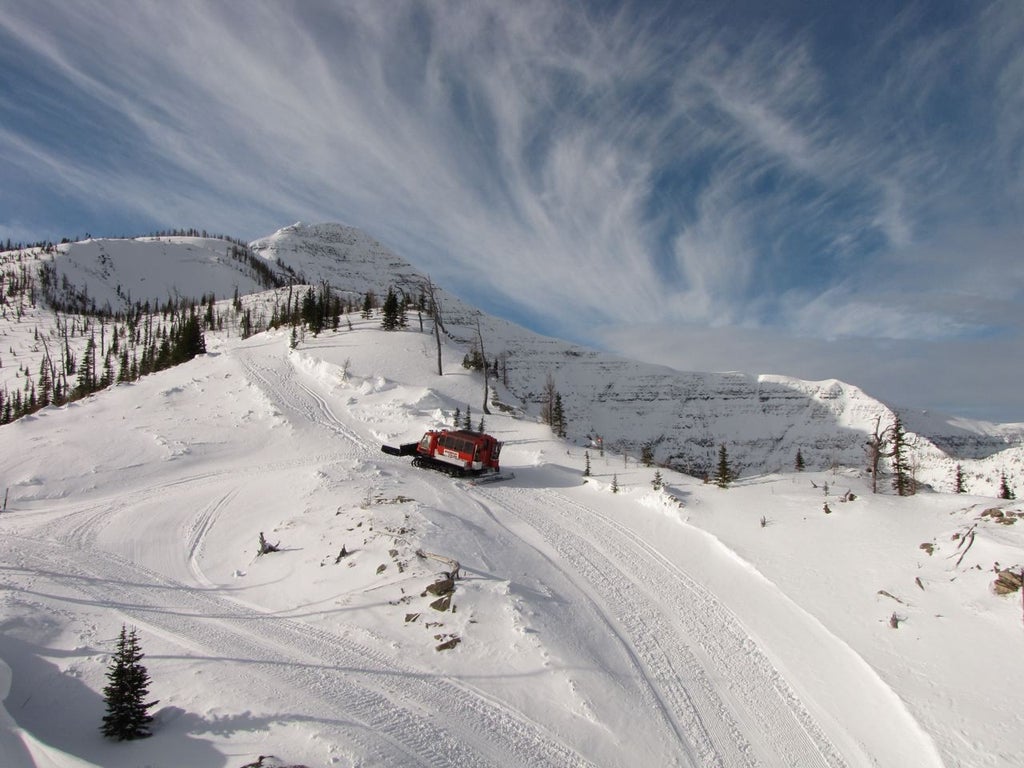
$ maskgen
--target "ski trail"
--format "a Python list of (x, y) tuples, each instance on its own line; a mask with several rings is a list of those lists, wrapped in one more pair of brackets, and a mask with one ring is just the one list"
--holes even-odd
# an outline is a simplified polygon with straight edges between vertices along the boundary
[(684, 731), (697, 721), (711, 739), (718, 761), (725, 765), (759, 765), (842, 766), (846, 764), (739, 622), (714, 596), (669, 567), (635, 539), (609, 527), (598, 514), (552, 491), (529, 491), (508, 487), (500, 489), (478, 489), (474, 493), (530, 524), (558, 554), (566, 566), (577, 572), (606, 603), (634, 646), (652, 686), (659, 689)]
[[(576, 584), (576, 597), (574, 603), (562, 609), (571, 617), (579, 616), (579, 620), (569, 619), (581, 627), (590, 627), (596, 622), (602, 625), (608, 635), (615, 638), (623, 653), (627, 658), (638, 682), (642, 684), (640, 692), (642, 708), (649, 714), (657, 713), (665, 729), (669, 730), (687, 759), (687, 765), (713, 765), (727, 768), (713, 745), (713, 741), (703, 723), (695, 718), (689, 718), (682, 728), (675, 715), (672, 704), (666, 701), (663, 691), (652, 684), (644, 670), (644, 659), (634, 646), (631, 636), (623, 632), (606, 607), (592, 597), (587, 584), (581, 585), (569, 574), (570, 582)], [(514, 537), (534, 548), (541, 557), (545, 559), (554, 570), (565, 574), (565, 562), (556, 552), (549, 552), (549, 548), (514, 530), (501, 520), (488, 505), (481, 501), (475, 500), (483, 512), (498, 526)]]
[[(279, 712), (303, 713), (322, 722), (332, 722), (338, 743), (357, 744), (370, 765), (584, 766), (590, 763), (543, 728), (490, 697), (483, 696), (445, 677), (407, 667), (375, 649), (289, 619), (269, 615), (224, 598), (212, 590), (190, 588), (109, 553), (25, 536), (7, 536), (0, 545), (4, 560), (30, 571), (44, 572), (66, 587), (103, 605), (111, 605), (132, 620), (144, 624), (199, 655), (238, 667), (244, 687), (267, 691)], [(254, 686), (254, 676), (263, 682)]]

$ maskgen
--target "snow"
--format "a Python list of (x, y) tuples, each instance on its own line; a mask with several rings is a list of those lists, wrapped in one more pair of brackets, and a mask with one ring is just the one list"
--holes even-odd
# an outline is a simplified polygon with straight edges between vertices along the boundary
[[(593, 476), (583, 482), (584, 448), (556, 440), (536, 419), (494, 413), (487, 428), (506, 443), (502, 464), (517, 476), (509, 482), (482, 486), (424, 471), (379, 451), (379, 444), (410, 439), (469, 404), (478, 415), (483, 381), (459, 366), (464, 349), (446, 345), (444, 377), (433, 371), (433, 336), (412, 331), (387, 333), (355, 316), (352, 328), (310, 337), (290, 351), (287, 333), (208, 335), (209, 354), (176, 368), (4, 427), (0, 455), (10, 493), (7, 513), (0, 516), (0, 659), (0, 682), (9, 684), (0, 743), (5, 766), (240, 766), (264, 754), (307, 765), (1009, 765), (1020, 760), (1024, 674), (1020, 663), (1021, 599), (992, 594), (993, 564), (1021, 565), (1024, 524), (1003, 525), (978, 515), (991, 506), (1020, 510), (1014, 503), (948, 494), (875, 495), (855, 470), (751, 476), (724, 490), (664, 469), (665, 491), (651, 489), (652, 471), (621, 455), (590, 450)], [(152, 739), (110, 743), (99, 735), (105, 667), (121, 623), (137, 626), (158, 703)], [(420, 593), (445, 568), (416, 549), (455, 558), (462, 566), (452, 612), (436, 613)], [(977, 540), (961, 562), (954, 535), (973, 525)], [(282, 551), (256, 557), (260, 531)], [(452, 636), (462, 640), (452, 651), (434, 648)]]
[(95, 239), (58, 245), (56, 263), (58, 285), (65, 279), (74, 286), (88, 286), (88, 295), (100, 309), (107, 306), (116, 311), (123, 309), (132, 303), (149, 301), (156, 307), (179, 297), (199, 298), (210, 293), (221, 299), (231, 297), (236, 289), (244, 295), (262, 289), (257, 280), (230, 254), (237, 246), (227, 241), (214, 238), (184, 237), (145, 237), (129, 239)]
[[(1023, 506), (993, 498), (1001, 470), (1019, 469), (1021, 428), (908, 412), (920, 479), (933, 486), (910, 498), (873, 493), (862, 471), (862, 440), (888, 407), (843, 382), (678, 372), (611, 358), (496, 321), (445, 293), (444, 376), (438, 376), (431, 327), (388, 333), (359, 316), (292, 349), (287, 329), (240, 339), (235, 325), (207, 336), (208, 352), (187, 364), (0, 427), (0, 487), (9, 498), (0, 525), (0, 767), (239, 766), (273, 754), (285, 765), (1003, 766), (1024, 764), (1024, 666), (1020, 662), (1022, 596), (993, 594), (994, 569), (1024, 566)], [(170, 295), (231, 294), (238, 276), (217, 257), (226, 242), (179, 239), (74, 243), (56, 258), (100, 303), (159, 280)], [(509, 352), (511, 389), (499, 384), (485, 428), (505, 442), (501, 462), (516, 478), (485, 486), (421, 470), (378, 449), (451, 424), (455, 408), (481, 416), (483, 378), (460, 367), (479, 322), (490, 353)], [(355, 229), (299, 223), (253, 245), (254, 252), (357, 294), (394, 283), (415, 286), (415, 270)], [(157, 704), (152, 738), (115, 744), (100, 737), (104, 675), (122, 623), (137, 627)], [(663, 432), (657, 451), (723, 442), (744, 462), (744, 477), (725, 490), (662, 467), (665, 489), (652, 489), (654, 469), (638, 465), (636, 445)], [(54, 318), (41, 308), (3, 306), (1, 379), (13, 391), (40, 362), (39, 340)], [(557, 440), (537, 418), (539, 393), (550, 370), (568, 404), (570, 440)], [(423, 590), (451, 566), (417, 551), (459, 561), (453, 611), (436, 612)], [(962, 463), (976, 497), (943, 492), (955, 463)], [(247, 306), (265, 312), (285, 290), (242, 297)], [(601, 451), (587, 441), (599, 433), (629, 452)], [(808, 472), (788, 472), (797, 445), (810, 460)], [(281, 551), (256, 556), (260, 532)], [(1016, 523), (981, 514), (994, 507)]]

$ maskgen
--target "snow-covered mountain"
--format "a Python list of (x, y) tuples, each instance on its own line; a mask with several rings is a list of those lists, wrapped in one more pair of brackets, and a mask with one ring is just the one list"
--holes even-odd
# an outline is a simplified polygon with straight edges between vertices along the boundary
[[(501, 382), (495, 395), (509, 404), (537, 414), (549, 375), (563, 398), (570, 441), (583, 445), (600, 436), (608, 447), (638, 455), (643, 445), (652, 445), (655, 460), (699, 476), (713, 469), (719, 446), (726, 445), (734, 470), (747, 474), (792, 467), (798, 448), (809, 467), (860, 466), (865, 461), (864, 442), (878, 422), (883, 428), (893, 422), (894, 410), (856, 387), (836, 380), (812, 382), (776, 375), (684, 372), (629, 360), (537, 334), (479, 310), (439, 287), (448, 341), (468, 350), (475, 345), (479, 326), (488, 358), (501, 358)], [(59, 246), (53, 260), (59, 280), (100, 304), (122, 305), (126, 296), (158, 299), (256, 293), (266, 287), (233, 243), (201, 238), (143, 238), (132, 240), (93, 240)], [(278, 278), (316, 285), (326, 282), (343, 294), (356, 299), (371, 290), (381, 298), (390, 285), (417, 299), (426, 276), (362, 231), (345, 225), (296, 223), (252, 243), (245, 257), (265, 263)], [(976, 488), (993, 493), (1004, 471), (1014, 481), (1024, 459), (1024, 424), (998, 425), (914, 411), (900, 411), (915, 440), (915, 471), (920, 482), (944, 487), (951, 483), (955, 465), (961, 462)]]

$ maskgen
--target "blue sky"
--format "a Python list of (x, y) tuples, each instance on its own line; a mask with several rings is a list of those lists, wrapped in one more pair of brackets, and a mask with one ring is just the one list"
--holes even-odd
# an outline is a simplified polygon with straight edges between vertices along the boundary
[(168, 227), (197, 227), (254, 240), (294, 221), (339, 221), (362, 228), (466, 299), (539, 331), (687, 370), (739, 370), (847, 380), (896, 406), (928, 408), (997, 421), (1024, 421), (1020, 384), (1024, 363), (1024, 5), (1012, 2), (834, 2), (612, 3), (481, 0), (450, 2), (190, 2), (0, 0), (0, 240), (132, 234)]

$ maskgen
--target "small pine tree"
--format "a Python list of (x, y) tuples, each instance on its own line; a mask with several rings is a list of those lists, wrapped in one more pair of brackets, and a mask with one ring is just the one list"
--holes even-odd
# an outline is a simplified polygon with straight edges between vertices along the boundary
[(108, 683), (103, 690), (107, 711), (101, 729), (104, 736), (118, 740), (132, 740), (151, 736), (148, 727), (154, 718), (148, 712), (158, 701), (146, 702), (150, 680), (147, 669), (140, 663), (144, 656), (139, 645), (135, 627), (129, 632), (122, 624), (116, 652), (112, 658), (107, 673)]
[(962, 494), (966, 493), (965, 477), (961, 465), (957, 464), (955, 469), (954, 480), (954, 492), (958, 494)]
[(999, 494), (999, 499), (1010, 500), (1015, 499), (1015, 494), (1009, 484), (1005, 471), (1001, 473), (1001, 480)]
[(805, 462), (800, 449), (798, 448), (795, 459), (795, 469), (798, 473), (804, 471), (805, 467)]
[(554, 432), (559, 438), (565, 438), (567, 434), (564, 410), (561, 394), (556, 392), (552, 415), (551, 425)]
[(613, 480), (611, 485), (611, 489), (612, 493), (619, 493), (619, 486), (617, 480), (617, 474), (613, 476)]
[(591, 476), (591, 462), (590, 458), (589, 451), (585, 451), (584, 458), (585, 456), (585, 465), (583, 475), (587, 477)]
[(393, 288), (389, 287), (388, 292), (382, 310), (382, 328), (387, 331), (393, 331), (398, 329), (400, 324), (400, 311), (399, 302)]
[(728, 488), (732, 478), (732, 471), (729, 462), (726, 447), (722, 443), (719, 450), (719, 456), (717, 468), (715, 476), (715, 484), (721, 488)]
[(656, 470), (652, 482), (652, 488), (657, 491), (663, 489), (663, 479), (660, 470)]
[(471, 407), (467, 403), (467, 408), (465, 414), (463, 423), (462, 428), (466, 430), (472, 430), (472, 422)]
[(908, 445), (905, 431), (900, 416), (896, 412), (893, 424), (890, 430), (892, 471), (893, 475), (892, 483), (894, 488), (899, 496), (913, 495), (914, 491), (912, 481), (912, 477), (907, 454)]
[(646, 443), (641, 446), (641, 461), (645, 467), (649, 467), (653, 465), (654, 461), (654, 451), (653, 447), (650, 443)]
[(459, 428), (461, 424), (461, 410), (457, 407), (455, 410), (453, 417), (453, 423), (456, 428)]
[(482, 415), (478, 424), (477, 431), (481, 433), (485, 433), (485, 417)]

